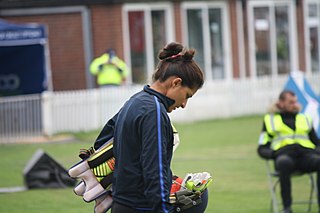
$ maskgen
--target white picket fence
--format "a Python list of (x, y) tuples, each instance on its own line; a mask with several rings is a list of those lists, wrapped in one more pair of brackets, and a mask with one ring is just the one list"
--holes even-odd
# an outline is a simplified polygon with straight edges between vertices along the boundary
[[(131, 95), (142, 89), (143, 85), (130, 86), (103, 88), (86, 90), (55, 92), (45, 92), (40, 95), (31, 95), (0, 98), (0, 143), (11, 143), (24, 141), (33, 137), (46, 136), (50, 136), (57, 133), (68, 132), (86, 131), (100, 129), (104, 126), (108, 119), (114, 115)], [(264, 113), (268, 107), (276, 100), (279, 93), (287, 80), (285, 76), (274, 79), (270, 78), (250, 79), (233, 80), (229, 82), (221, 81), (205, 83), (204, 87), (198, 91), (196, 95), (190, 99), (185, 109), (179, 109), (169, 114), (173, 122), (189, 122), (206, 119), (223, 118)], [(320, 75), (318, 74), (306, 78), (318, 95), (320, 91)]]
[(107, 121), (110, 118), (114, 115), (131, 95), (142, 89), (142, 86), (129, 86), (127, 87), (110, 87), (97, 89), (63, 92), (45, 92), (42, 97), (43, 115), (44, 134), (51, 135), (59, 132), (74, 131), (86, 131), (101, 128)]
[(26, 138), (32, 138), (43, 134), (43, 128), (41, 120), (42, 113), (41, 108), (41, 97), (40, 93), (35, 95), (29, 95), (0, 98), (0, 143), (5, 143), (19, 141), (23, 140)]

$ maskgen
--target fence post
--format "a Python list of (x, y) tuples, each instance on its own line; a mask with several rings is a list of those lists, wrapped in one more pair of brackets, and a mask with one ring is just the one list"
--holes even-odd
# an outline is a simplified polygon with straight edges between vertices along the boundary
[(52, 101), (53, 93), (50, 91), (46, 91), (42, 93), (41, 101), (42, 103), (42, 116), (43, 130), (43, 134), (47, 136), (52, 136), (53, 134), (53, 125), (52, 114), (53, 116), (52, 109)]

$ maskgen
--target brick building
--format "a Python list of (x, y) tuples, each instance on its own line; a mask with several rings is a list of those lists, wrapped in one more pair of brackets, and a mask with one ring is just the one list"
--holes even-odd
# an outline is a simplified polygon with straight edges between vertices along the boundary
[(0, 18), (17, 23), (33, 22), (46, 24), (48, 33), (52, 87), (54, 91), (83, 89), (96, 87), (94, 77), (89, 73), (88, 68), (92, 59), (103, 53), (106, 49), (111, 47), (115, 49), (120, 57), (124, 59), (129, 66), (131, 71), (128, 83), (144, 83), (149, 82), (157, 60), (156, 56), (159, 48), (171, 41), (177, 41), (197, 50), (196, 60), (202, 67), (205, 73), (207, 83), (219, 81), (232, 81), (239, 78), (246, 78), (275, 77), (286, 74), (293, 70), (301, 70), (310, 75), (320, 72), (320, 59), (319, 48), (320, 30), (319, 26), (320, 18), (320, 0), (234, 0), (188, 1), (176, 0), (162, 1), (146, 0), (142, 1), (130, 0), (71, 0), (67, 1), (55, 0), (0, 0)]

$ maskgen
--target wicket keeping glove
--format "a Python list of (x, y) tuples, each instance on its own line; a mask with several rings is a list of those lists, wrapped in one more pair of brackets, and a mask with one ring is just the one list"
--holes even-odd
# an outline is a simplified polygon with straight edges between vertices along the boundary
[(186, 188), (194, 192), (201, 192), (201, 193), (211, 184), (212, 180), (212, 179), (211, 175), (207, 172), (204, 172), (200, 173), (188, 173), (185, 177), (182, 182), (182, 187)]

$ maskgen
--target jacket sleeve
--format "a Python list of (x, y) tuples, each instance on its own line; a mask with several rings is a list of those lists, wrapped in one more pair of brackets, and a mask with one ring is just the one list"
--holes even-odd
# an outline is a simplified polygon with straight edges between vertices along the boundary
[(275, 153), (271, 148), (271, 144), (272, 136), (268, 134), (267, 130), (266, 129), (265, 123), (263, 123), (263, 127), (260, 135), (258, 143), (259, 143), (257, 150), (259, 156), (265, 159), (272, 159), (275, 157)]
[(273, 159), (275, 157), (275, 153), (270, 147), (270, 143), (269, 143), (265, 145), (259, 145), (257, 151), (260, 157), (261, 157), (265, 159)]
[(117, 57), (115, 57), (113, 61), (112, 61), (117, 68), (121, 71), (121, 75), (124, 79), (125, 78), (128, 76), (129, 72), (128, 68), (125, 62), (119, 58)]
[(102, 146), (102, 145), (108, 141), (114, 136), (114, 132), (115, 122), (117, 118), (118, 114), (118, 113), (108, 121), (99, 134), (94, 144), (94, 149), (96, 150)]
[(319, 147), (320, 145), (320, 140), (317, 135), (313, 127), (309, 133), (309, 137), (312, 142), (317, 146)]
[(172, 174), (170, 168), (170, 156), (172, 156), (172, 145), (170, 149), (170, 143), (172, 143), (173, 138), (169, 138), (172, 129), (168, 118), (167, 117), (166, 112), (157, 112), (147, 113), (141, 123), (139, 131), (141, 134), (142, 140), (141, 163), (143, 174), (145, 197), (150, 198), (149, 202), (152, 207), (152, 212), (165, 212), (170, 208), (169, 201), (169, 196), (171, 185)]
[(90, 70), (91, 74), (96, 75), (98, 74), (100, 70), (100, 66), (106, 63), (107, 62), (107, 58), (109, 58), (105, 55), (107, 54), (103, 54), (103, 55), (93, 60), (91, 64), (90, 65)]

